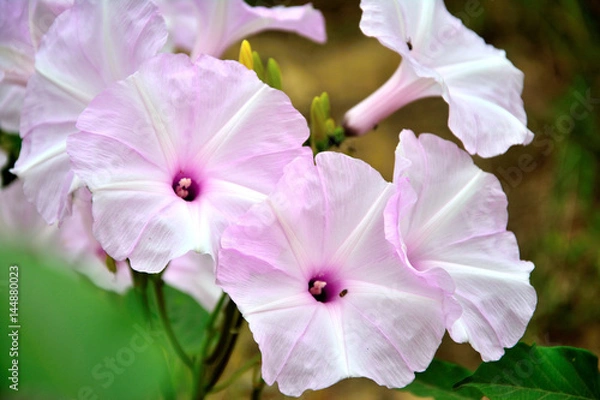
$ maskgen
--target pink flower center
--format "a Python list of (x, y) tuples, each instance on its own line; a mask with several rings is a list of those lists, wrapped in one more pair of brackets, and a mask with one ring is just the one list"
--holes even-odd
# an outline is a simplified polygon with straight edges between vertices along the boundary
[(180, 173), (174, 178), (172, 186), (173, 190), (177, 196), (181, 198), (186, 201), (193, 201), (199, 194), (200, 190), (198, 183), (193, 179), (184, 173)]

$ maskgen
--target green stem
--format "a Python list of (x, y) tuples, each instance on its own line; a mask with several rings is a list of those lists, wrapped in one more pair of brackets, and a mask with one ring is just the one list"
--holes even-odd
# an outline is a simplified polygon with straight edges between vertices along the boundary
[(135, 290), (138, 294), (142, 307), (145, 319), (149, 326), (152, 327), (152, 319), (151, 315), (150, 302), (147, 290), (149, 274), (139, 272), (131, 268), (131, 265), (129, 259), (127, 259), (128, 266), (132, 275), (133, 285)]
[(212, 394), (217, 393), (225, 389), (242, 376), (246, 372), (251, 369), (255, 366), (260, 362), (260, 355), (257, 355), (248, 361), (243, 365), (228, 378), (220, 384), (213, 387), (210, 392)]
[(253, 390), (251, 393), (251, 400), (260, 400), (265, 384), (265, 381), (262, 379), (261, 372), (260, 368), (257, 368), (253, 377)]
[(186, 353), (177, 339), (169, 320), (166, 308), (166, 305), (163, 288), (164, 282), (159, 275), (153, 279), (155, 293), (157, 302), (160, 319), (163, 325), (163, 327), (168, 338), (175, 351), (184, 364), (194, 372), (194, 362)]
[(206, 326), (205, 334), (202, 340), (198, 367), (197, 372), (197, 378), (195, 384), (194, 399), (201, 400), (206, 396), (205, 386), (206, 359), (209, 350), (215, 338), (216, 332), (217, 334), (216, 323), (228, 298), (227, 294), (223, 293), (219, 299), (212, 312)]
[[(243, 319), (237, 307), (229, 297), (224, 295), (219, 301), (213, 312), (209, 321), (208, 329), (202, 345), (200, 363), (198, 366), (196, 386), (194, 399), (199, 400), (204, 399), (219, 380), (229, 360), (236, 342), (241, 324)], [(218, 322), (218, 317), (223, 313), (223, 317)], [(219, 332), (217, 344), (214, 343), (217, 336)], [(215, 327), (218, 323), (220, 328)]]
[(236, 343), (238, 336), (240, 327), (243, 319), (235, 304), (230, 298), (225, 311), (225, 320), (221, 332), (221, 336), (217, 345), (213, 353), (206, 360), (210, 367), (211, 372), (210, 377), (206, 386), (206, 392), (210, 391), (220, 378), (225, 369)]

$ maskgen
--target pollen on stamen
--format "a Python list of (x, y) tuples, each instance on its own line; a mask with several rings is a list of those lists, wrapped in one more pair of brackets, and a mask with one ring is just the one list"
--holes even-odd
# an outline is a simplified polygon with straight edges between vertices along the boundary
[(196, 198), (199, 193), (199, 188), (197, 183), (191, 178), (181, 174), (173, 180), (173, 189), (176, 195), (186, 201), (192, 201)]
[(326, 282), (316, 280), (318, 281), (315, 281), (309, 291), (313, 296), (317, 296), (322, 294), (322, 291), (327, 284)]
[(322, 302), (326, 302), (328, 298), (325, 288), (328, 282), (320, 280), (310, 280), (308, 287), (309, 292), (317, 301)]
[(183, 199), (184, 199), (189, 196), (189, 191), (187, 190), (191, 185), (191, 179), (189, 178), (181, 178), (178, 183), (175, 190), (177, 195)]

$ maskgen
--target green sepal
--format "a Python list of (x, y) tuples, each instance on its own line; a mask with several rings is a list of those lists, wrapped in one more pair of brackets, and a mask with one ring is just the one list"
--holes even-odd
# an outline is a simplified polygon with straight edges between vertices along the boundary
[(266, 72), (265, 77), (265, 83), (274, 88), (282, 91), (282, 81), (281, 72), (280, 68), (278, 64), (273, 58), (269, 58), (267, 62)]

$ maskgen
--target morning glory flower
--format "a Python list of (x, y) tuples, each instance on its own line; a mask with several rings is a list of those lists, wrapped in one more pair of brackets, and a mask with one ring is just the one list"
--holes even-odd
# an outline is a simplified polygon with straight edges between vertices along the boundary
[(78, 1), (69, 9), (59, 15), (44, 37), (36, 56), (35, 71), (28, 84), (21, 117), (20, 133), (23, 139), (21, 152), (13, 170), (24, 182), (24, 189), (27, 199), (35, 204), (37, 209), (48, 223), (59, 221), (71, 213), (71, 195), (81, 184), (72, 171), (66, 151), (66, 139), (68, 135), (77, 131), (75, 124), (79, 115), (94, 97), (110, 84), (135, 72), (141, 63), (157, 53), (164, 45), (167, 35), (165, 24), (156, 7), (148, 1), (136, 0), (126, 2), (107, 0)]
[(270, 8), (258, 6), (252, 7), (243, 0), (155, 0), (167, 22), (172, 42), (175, 47), (189, 52), (194, 60), (199, 54), (205, 54), (220, 57), (225, 50), (235, 42), (246, 38), (251, 35), (267, 30), (277, 30), (293, 32), (319, 43), (324, 43), (326, 39), (325, 25), (323, 15), (313, 8), (311, 4), (291, 7), (278, 6)]
[(223, 234), (217, 269), (217, 282), (231, 297), (247, 321), (262, 354), (262, 375), (268, 385), (278, 382), (280, 392), (297, 397), (305, 390), (326, 388), (345, 377), (367, 377), (387, 387), (403, 387), (413, 380), (415, 371), (422, 371), (427, 367), (440, 343), (444, 330), (441, 292), (437, 287), (431, 286), (403, 263), (385, 237), (383, 211), (394, 190), (376, 171), (362, 161), (337, 153), (324, 152), (316, 155), (316, 167), (311, 157), (299, 157), (286, 167), (284, 176), (266, 200), (254, 206)]
[(364, 34), (376, 38), (384, 45), (402, 56), (400, 67), (382, 87), (346, 113), (344, 125), (350, 134), (361, 135), (374, 128), (377, 123), (408, 103), (424, 97), (441, 96), (449, 105), (448, 127), (462, 141), (465, 148), (469, 153), (487, 157), (503, 154), (511, 145), (531, 143), (534, 134), (526, 128), (526, 116), (520, 95), (523, 87), (523, 75), (506, 57), (505, 52), (485, 43), (481, 38), (448, 12), (442, 0), (391, 0), (387, 1), (361, 0), (363, 14), (359, 25)]
[(132, 268), (144, 272), (160, 272), (169, 261), (191, 251), (215, 255), (222, 230), (235, 218), (268, 194), (282, 174), (283, 167), (297, 156), (310, 153), (310, 149), (301, 146), (309, 134), (306, 121), (283, 92), (271, 88), (259, 80), (254, 72), (234, 61), (223, 61), (203, 55), (194, 64), (187, 55), (161, 54), (148, 61), (132, 76), (113, 85), (95, 98), (79, 118), (77, 126), (82, 132), (71, 135), (68, 139), (67, 149), (75, 171), (93, 192), (94, 233), (104, 249), (116, 260), (130, 259)]
[(498, 360), (506, 348), (513, 347), (522, 336), (536, 306), (536, 294), (529, 282), (529, 275), (534, 266), (531, 262), (520, 260), (519, 251), (514, 234), (506, 230), (508, 217), (506, 197), (497, 178), (475, 166), (470, 156), (452, 143), (429, 134), (422, 134), (417, 139), (412, 131), (405, 130), (400, 135), (400, 142), (397, 149), (394, 176), (397, 192), (386, 207), (386, 236), (395, 245), (403, 259), (415, 269), (424, 273), (444, 271), (451, 279), (452, 287), (446, 289), (463, 310), (459, 319), (446, 325), (451, 337), (458, 342), (469, 342), (481, 355), (484, 361)]
[(35, 53), (42, 37), (59, 14), (72, 5), (73, 0), (0, 0), (0, 129), (9, 132), (19, 132), (20, 116), (27, 83), (34, 71), (34, 63)]

